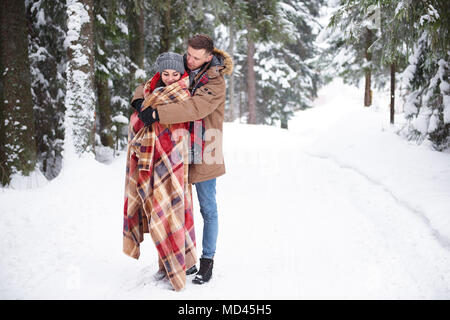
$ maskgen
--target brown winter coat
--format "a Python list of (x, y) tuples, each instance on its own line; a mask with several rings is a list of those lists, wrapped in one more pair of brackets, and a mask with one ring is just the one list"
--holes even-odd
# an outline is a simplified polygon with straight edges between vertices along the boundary
[[(165, 124), (172, 124), (204, 119), (205, 129), (205, 146), (203, 162), (200, 164), (190, 164), (189, 169), (189, 183), (194, 183), (209, 180), (220, 176), (225, 173), (225, 167), (223, 155), (222, 139), (226, 91), (224, 75), (232, 74), (233, 64), (231, 57), (225, 52), (214, 48), (213, 54), (214, 56), (210, 63), (206, 64), (195, 78), (193, 87), (195, 87), (205, 73), (209, 81), (196, 89), (193, 96), (189, 99), (182, 102), (169, 104), (157, 107), (160, 123)], [(143, 98), (143, 86), (139, 86), (136, 90), (133, 99)]]

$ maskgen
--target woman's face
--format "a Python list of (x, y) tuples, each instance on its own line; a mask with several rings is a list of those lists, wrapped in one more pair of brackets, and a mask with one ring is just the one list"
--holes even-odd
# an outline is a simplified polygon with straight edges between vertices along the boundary
[(161, 78), (164, 84), (167, 86), (177, 81), (181, 78), (181, 74), (178, 71), (170, 69), (167, 69), (163, 71), (161, 75)]

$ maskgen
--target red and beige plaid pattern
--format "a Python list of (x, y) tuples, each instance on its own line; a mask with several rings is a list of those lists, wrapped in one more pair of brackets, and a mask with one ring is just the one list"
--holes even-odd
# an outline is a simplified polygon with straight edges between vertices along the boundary
[[(193, 219), (192, 196), (191, 185), (188, 184), (189, 140), (188, 124), (163, 125), (157, 122), (145, 127), (134, 112), (130, 120), (125, 192), (123, 252), (137, 259), (140, 254), (139, 246), (143, 239), (143, 233), (149, 232), (156, 246), (159, 257), (163, 264), (173, 288), (178, 291), (184, 288), (186, 279), (185, 271), (197, 262), (195, 235)], [(190, 97), (188, 89), (188, 77), (160, 90), (146, 95), (143, 105), (143, 109), (150, 106), (155, 107), (166, 103), (182, 101)]]

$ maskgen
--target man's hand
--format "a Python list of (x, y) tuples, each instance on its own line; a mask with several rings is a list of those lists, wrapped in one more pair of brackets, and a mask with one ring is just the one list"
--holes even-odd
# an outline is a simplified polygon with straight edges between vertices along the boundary
[(159, 121), (159, 116), (157, 110), (158, 109), (153, 109), (150, 107), (147, 108), (141, 112), (139, 112), (138, 116), (145, 125), (148, 126), (157, 121)]

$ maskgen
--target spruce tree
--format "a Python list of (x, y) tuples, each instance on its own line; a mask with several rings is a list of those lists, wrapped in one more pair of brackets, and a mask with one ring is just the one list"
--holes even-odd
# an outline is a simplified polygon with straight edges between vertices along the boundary
[(402, 80), (407, 90), (405, 108), (405, 114), (408, 121), (407, 126), (400, 132), (407, 137), (420, 143), (428, 139), (434, 148), (440, 151), (450, 148), (450, 84), (449, 80), (450, 72), (449, 63), (450, 43), (449, 30), (450, 2), (441, 0), (429, 0), (420, 2), (402, 1), (396, 2), (395, 18), (389, 27), (393, 29), (407, 28), (410, 32), (403, 32), (402, 42), (409, 52), (408, 66), (401, 75)]
[[(216, 3), (216, 8), (217, 15), (221, 24), (217, 29), (216, 36), (217, 40), (222, 40), (223, 46), (227, 48), (227, 52), (234, 61), (234, 69), (232, 73), (228, 78), (227, 87), (228, 92), (227, 97), (226, 112), (225, 117), (226, 121), (233, 121), (238, 116), (237, 105), (237, 92), (236, 87), (237, 77), (240, 67), (236, 63), (236, 56), (238, 43), (240, 38), (240, 34), (244, 28), (245, 24), (243, 23), (246, 19), (246, 2), (243, 0), (223, 0), (225, 1)], [(223, 27), (227, 28), (228, 33), (223, 32)]]
[[(125, 22), (125, 11), (120, 2), (109, 0), (94, 0), (95, 32), (94, 31), (95, 42), (95, 78), (97, 97), (98, 122), (99, 126), (98, 131), (101, 145), (113, 148), (115, 144), (114, 141), (117, 136), (117, 132), (113, 132), (113, 116), (114, 112), (113, 103), (113, 99), (116, 95), (114, 85), (123, 82), (121, 85), (130, 88), (135, 85), (135, 81), (124, 81), (130, 75), (133, 79), (140, 70), (138, 66), (137, 68), (135, 55), (131, 55), (129, 50), (120, 47), (122, 43), (127, 43), (129, 29)], [(131, 67), (128, 73), (124, 73), (124, 67), (119, 65), (121, 60), (127, 60), (120, 57), (120, 53), (126, 56), (133, 56), (129, 59)], [(143, 68), (143, 52), (140, 53), (142, 62), (138, 64)], [(127, 112), (119, 107), (116, 113), (121, 113)], [(136, 52), (136, 49), (130, 52)]]
[(282, 128), (287, 128), (289, 119), (295, 111), (307, 108), (312, 106), (312, 100), (317, 96), (318, 76), (314, 59), (318, 52), (314, 42), (320, 27), (316, 19), (318, 17), (321, 1), (282, 0), (278, 4), (278, 15), (280, 20), (281, 36), (271, 37), (270, 41), (261, 46), (258, 62), (259, 66), (261, 94), (258, 105), (265, 106), (266, 113), (264, 123), (273, 123), (278, 120)]
[(329, 66), (328, 70), (341, 76), (345, 82), (352, 83), (358, 85), (363, 76), (365, 80), (364, 91), (364, 106), (371, 106), (372, 102), (372, 96), (373, 78), (376, 78), (380, 72), (378, 63), (372, 63), (379, 60), (380, 52), (373, 45), (378, 36), (381, 31), (377, 23), (377, 18), (372, 16), (379, 11), (370, 10), (362, 5), (361, 1), (351, 0), (341, 0), (337, 9), (332, 16), (326, 33), (321, 36), (328, 38), (329, 49), (324, 52), (325, 59), (329, 62)]
[(49, 1), (35, 1), (28, 1), (27, 16), (29, 31), (29, 50), (33, 105), (36, 133), (38, 166), (47, 179), (54, 179), (61, 171), (64, 134), (64, 115), (65, 109), (64, 102), (66, 78), (65, 74), (66, 52), (63, 44), (66, 36), (67, 18), (65, 0)]
[(188, 2), (173, 0), (149, 0), (145, 6), (145, 21), (146, 29), (145, 34), (146, 56), (147, 62), (146, 69), (151, 75), (155, 73), (154, 63), (158, 55), (163, 52), (170, 51), (176, 52), (182, 54), (186, 51), (187, 40), (193, 35), (201, 33), (212, 35), (216, 22), (215, 17), (218, 13), (214, 11), (218, 0), (203, 2)]
[(270, 38), (278, 34), (279, 28), (278, 21), (277, 1), (271, 0), (260, 1), (250, 0), (246, 0), (246, 12), (247, 20), (245, 24), (246, 29), (247, 51), (247, 60), (246, 58), (247, 72), (246, 76), (247, 78), (247, 98), (248, 120), (249, 124), (264, 123), (265, 112), (257, 112), (257, 75), (256, 70), (259, 66), (256, 63), (256, 59), (258, 54), (256, 46), (258, 42), (269, 41)]

